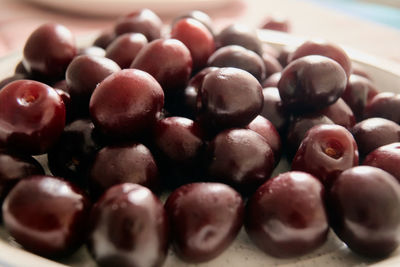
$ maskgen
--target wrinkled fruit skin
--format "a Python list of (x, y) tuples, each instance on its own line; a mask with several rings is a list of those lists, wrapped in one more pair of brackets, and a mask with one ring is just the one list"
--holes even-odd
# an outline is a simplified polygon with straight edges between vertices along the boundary
[(293, 171), (284, 173), (276, 177), (272, 178), (261, 186), (257, 190), (249, 200), (246, 207), (245, 228), (251, 240), (264, 252), (276, 257), (285, 258), (299, 256), (307, 253), (322, 245), (326, 240), (329, 228), (324, 205), (324, 187), (316, 178), (309, 174), (302, 172)]
[(88, 247), (90, 252), (98, 264), (102, 266), (122, 266), (155, 267), (162, 266), (168, 250), (168, 220), (165, 211), (161, 202), (151, 191), (144, 187), (137, 184), (126, 183), (115, 186), (106, 191), (99, 201), (95, 204), (91, 214), (91, 218), (90, 233), (88, 243)]
[(334, 183), (330, 191), (328, 201), (328, 207), (331, 225), (340, 239), (346, 243), (350, 249), (362, 255), (369, 257), (383, 257), (387, 256), (396, 249), (399, 243), (400, 213), (400, 186), (397, 180), (393, 176), (386, 172), (377, 168), (368, 166), (358, 166), (343, 172)]
[(165, 205), (166, 210), (169, 217), (172, 233), (172, 240), (176, 253), (184, 260), (190, 262), (202, 262), (210, 260), (221, 254), (233, 241), (237, 235), (242, 225), (244, 210), (244, 205), (240, 194), (228, 186), (223, 184), (215, 183), (191, 183), (183, 186), (175, 190), (169, 197)]

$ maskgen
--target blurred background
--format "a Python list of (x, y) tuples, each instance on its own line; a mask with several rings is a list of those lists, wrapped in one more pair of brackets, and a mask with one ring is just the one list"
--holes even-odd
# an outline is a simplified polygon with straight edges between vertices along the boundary
[(37, 26), (45, 22), (54, 21), (65, 25), (78, 36), (101, 31), (112, 26), (117, 17), (139, 8), (147, 7), (156, 12), (167, 23), (177, 16), (189, 10), (197, 9), (208, 13), (213, 20), (217, 31), (228, 24), (235, 22), (240, 22), (252, 27), (260, 27), (265, 18), (272, 15), (286, 17), (290, 22), (290, 32), (295, 35), (308, 38), (319, 37), (381, 57), (400, 62), (400, 0), (279, 0), (274, 1), (270, 0), (0, 0), (0, 57), (12, 52), (21, 50), (26, 39)]

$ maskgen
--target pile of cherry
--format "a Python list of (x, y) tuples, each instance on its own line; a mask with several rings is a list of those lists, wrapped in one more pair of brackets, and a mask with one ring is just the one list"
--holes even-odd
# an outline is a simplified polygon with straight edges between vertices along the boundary
[[(12, 237), (27, 250), (51, 258), (64, 257), (85, 243), (94, 259), (102, 266), (159, 266), (163, 264), (170, 243), (178, 256), (189, 262), (204, 262), (216, 257), (230, 245), (243, 225), (251, 240), (264, 252), (276, 257), (296, 257), (314, 250), (326, 241), (329, 227), (355, 252), (370, 257), (386, 257), (398, 247), (400, 228), (400, 96), (392, 93), (379, 93), (365, 73), (352, 67), (350, 59), (339, 46), (323, 41), (308, 41), (296, 48), (277, 51), (261, 42), (252, 31), (241, 25), (233, 24), (215, 34), (210, 17), (196, 10), (175, 19), (166, 33), (158, 16), (149, 10), (143, 9), (120, 18), (111, 30), (100, 35), (91, 47), (78, 49), (70, 31), (60, 24), (45, 24), (36, 29), (26, 41), (21, 62), (16, 68), (15, 75), (2, 81), (0, 95), (0, 190), (3, 223)], [(292, 170), (271, 178), (271, 174), (283, 154), (292, 164)], [(45, 175), (42, 167), (32, 156), (47, 153), (49, 170), (55, 177)], [(264, 27), (287, 31), (287, 25), (269, 21)], [(166, 191), (172, 191), (164, 206), (156, 196)]]

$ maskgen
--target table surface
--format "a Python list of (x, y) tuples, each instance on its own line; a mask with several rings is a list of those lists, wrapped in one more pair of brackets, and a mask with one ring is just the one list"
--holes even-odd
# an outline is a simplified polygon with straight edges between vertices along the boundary
[[(306, 1), (286, 0), (275, 1), (271, 0), (233, 0), (224, 2), (227, 4), (210, 10), (204, 7), (206, 12), (213, 18), (216, 28), (219, 29), (233, 22), (243, 23), (253, 27), (258, 27), (267, 16), (276, 14), (288, 17), (291, 23), (292, 33), (306, 38), (319, 37), (347, 46), (352, 47), (373, 55), (400, 62), (400, 29), (394, 24), (390, 27), (386, 24), (377, 22), (376, 16), (368, 17), (368, 13), (364, 7), (369, 4), (363, 1), (356, 5), (354, 0), (350, 5), (342, 1), (320, 0), (310, 0)], [(44, 7), (20, 0), (0, 0), (0, 56), (22, 49), (25, 40), (34, 29), (44, 22), (52, 21), (64, 24), (76, 35), (82, 35), (111, 27), (116, 17), (87, 16), (69, 13)], [(174, 16), (170, 14), (163, 14), (164, 0), (160, 0), (159, 10), (154, 10), (162, 14), (162, 18), (167, 24)], [(374, 13), (381, 14), (381, 18), (386, 16), (382, 10), (389, 10), (385, 6)], [(130, 9), (126, 13), (135, 9), (135, 0), (131, 0)], [(400, 9), (392, 8), (393, 14), (400, 14)], [(356, 13), (363, 9), (363, 13)], [(192, 9), (197, 9), (195, 4)], [(354, 14), (362, 14), (355, 17)], [(103, 2), (108, 0), (98, 1)]]

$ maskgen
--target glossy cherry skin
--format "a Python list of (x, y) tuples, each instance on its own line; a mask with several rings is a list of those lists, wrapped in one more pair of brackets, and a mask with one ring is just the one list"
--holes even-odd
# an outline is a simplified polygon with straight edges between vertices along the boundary
[(366, 155), (375, 149), (384, 145), (390, 144), (396, 142), (400, 142), (400, 126), (396, 123), (392, 121), (386, 119), (380, 118), (371, 118), (362, 121), (358, 123), (353, 127), (351, 131), (357, 143), (361, 157)]
[(276, 87), (277, 88), (279, 81), (281, 77), (281, 72), (277, 72), (272, 74), (261, 83), (263, 88), (274, 87)]
[(203, 83), (201, 89), (198, 94), (198, 103), (200, 103), (200, 108), (198, 105), (198, 117), (202, 125), (214, 129), (221, 129), (235, 127), (241, 127), (246, 125), (252, 121), (261, 111), (263, 104), (262, 90), (261, 86), (255, 77), (249, 73), (243, 70), (235, 68), (221, 68), (211, 72), (204, 77)]
[(368, 154), (363, 161), (363, 165), (366, 165), (379, 168), (386, 171), (392, 175), (400, 182), (400, 170), (399, 166), (400, 158), (400, 142), (396, 142), (390, 144), (379, 147)]
[(89, 47), (80, 48), (78, 51), (78, 55), (84, 55), (97, 56), (104, 57), (106, 53), (106, 52), (103, 48), (96, 46), (87, 46)]
[(179, 40), (186, 45), (190, 52), (193, 62), (193, 70), (196, 71), (201, 69), (207, 65), (207, 61), (210, 56), (215, 50), (215, 43), (213, 35), (205, 25), (199, 21), (191, 18), (184, 18), (175, 22), (171, 30), (171, 38)]
[(254, 131), (264, 137), (267, 142), (270, 146), (273, 151), (274, 155), (275, 164), (279, 163), (281, 152), (281, 139), (279, 134), (274, 125), (267, 119), (262, 116), (259, 115), (252, 121), (246, 126), (246, 128)]
[(146, 38), (143, 34), (139, 33), (127, 33), (119, 36), (115, 39), (107, 46), (106, 51), (105, 57), (109, 58), (115, 62), (123, 69), (129, 67), (139, 52), (148, 42)]
[(138, 143), (134, 143), (132, 144), (107, 146), (103, 148), (96, 154), (89, 172), (89, 179), (95, 195), (98, 195), (114, 185), (122, 183), (136, 183), (147, 187), (153, 190), (157, 190), (160, 183), (158, 173), (158, 168), (151, 152), (146, 146)]
[(275, 31), (288, 32), (290, 31), (290, 23), (288, 19), (284, 17), (274, 16), (268, 16), (264, 21), (261, 27), (262, 29), (275, 30)]
[(115, 73), (109, 76), (98, 85), (92, 95), (89, 107), (90, 113), (94, 123), (104, 134), (114, 137), (118, 137), (131, 138), (149, 132), (159, 115), (164, 103), (164, 94), (160, 85), (150, 74), (140, 70), (130, 69), (126, 69)]
[(351, 60), (348, 56), (346, 52), (339, 46), (321, 39), (317, 39), (311, 40), (305, 42), (298, 47), (289, 55), (288, 62), (290, 62), (299, 58), (310, 55), (319, 55), (327, 57), (332, 59), (341, 65), (345, 72), (347, 77), (349, 77), (351, 73), (352, 69), (352, 65)]
[(91, 215), (90, 222), (90, 232), (88, 242), (88, 247), (91, 254), (98, 264), (102, 266), (117, 266), (158, 267), (163, 265), (168, 249), (168, 218), (161, 202), (151, 191), (144, 187), (137, 184), (125, 183), (114, 186), (106, 191), (100, 199), (94, 206)]
[(200, 101), (197, 96), (202, 86), (204, 79), (205, 76), (209, 73), (213, 71), (219, 69), (216, 67), (208, 67), (203, 69), (195, 75), (189, 80), (188, 84), (183, 93), (183, 103), (184, 109), (183, 113), (185, 117), (192, 118), (194, 118), (197, 110), (197, 105), (201, 106), (201, 103), (197, 103), (198, 99)]
[(328, 117), (330, 119), (336, 124), (340, 125), (348, 129), (350, 129), (356, 124), (356, 120), (354, 115), (351, 109), (342, 98), (340, 98), (333, 104), (331, 105), (318, 112)]
[(266, 52), (264, 52), (262, 56), (262, 59), (264, 63), (265, 67), (265, 76), (266, 78), (271, 76), (272, 74), (281, 72), (283, 69), (281, 65), (277, 59), (272, 55)]
[(216, 37), (217, 48), (229, 45), (238, 45), (250, 50), (251, 50), (260, 55), (262, 55), (263, 51), (261, 40), (257, 37), (256, 33), (245, 26), (240, 24), (233, 24), (224, 28)]
[(300, 256), (310, 252), (320, 246), (326, 241), (329, 228), (327, 217), (324, 205), (324, 199), (325, 193), (323, 185), (313, 176), (307, 173), (294, 171), (284, 173), (272, 178), (262, 185), (257, 190), (249, 200), (246, 207), (245, 224), (245, 228), (251, 240), (263, 251), (275, 257), (286, 258)]
[(326, 124), (334, 124), (327, 116), (318, 114), (307, 115), (294, 117), (291, 121), (288, 129), (287, 140), (286, 139), (289, 156), (293, 153), (294, 154), (298, 149), (308, 130), (317, 125)]
[(28, 79), (28, 76), (24, 74), (14, 74), (14, 75), (7, 77), (0, 81), (0, 90), (4, 87), (10, 83), (15, 81), (24, 79)]
[(371, 101), (374, 96), (378, 94), (378, 91), (372, 83), (371, 81), (364, 77), (352, 74), (349, 79), (348, 83), (345, 90), (342, 95), (343, 100), (347, 103), (352, 110), (356, 118), (356, 121), (361, 121), (364, 117), (364, 109), (367, 104)]
[(289, 121), (289, 115), (284, 108), (279, 94), (279, 90), (275, 87), (271, 87), (267, 88), (264, 88), (262, 92), (264, 100), (263, 103), (263, 108), (259, 114), (267, 119), (273, 124), (280, 134), (284, 133), (288, 125)]
[(359, 159), (357, 145), (351, 133), (344, 127), (337, 125), (316, 125), (309, 130), (305, 136), (292, 162), (292, 170), (303, 171), (311, 174), (318, 178), (323, 184), (328, 186), (337, 178), (339, 174), (345, 170), (358, 165)]
[(25, 68), (31, 73), (35, 75), (37, 74), (49, 78), (55, 79), (63, 76), (68, 65), (77, 53), (77, 50), (74, 37), (68, 29), (62, 25), (53, 23), (48, 23), (40, 26), (29, 36), (25, 44), (23, 52), (23, 63)]
[(48, 257), (54, 257), (63, 256), (70, 253), (76, 249), (85, 241), (90, 204), (86, 196), (77, 188), (71, 184), (59, 178), (40, 175), (21, 180), (10, 192), (7, 196), (2, 207), (4, 225), (13, 238), (26, 249), (40, 255)]
[(0, 204), (2, 201), (13, 186), (20, 180), (32, 175), (37, 175), (44, 174), (44, 171), (41, 165), (32, 157), (28, 156), (24, 156), (2, 152), (0, 152)]
[(188, 262), (202, 262), (210, 260), (221, 254), (233, 241), (237, 235), (242, 225), (244, 212), (244, 206), (242, 198), (239, 193), (227, 185), (218, 183), (192, 183), (181, 186), (170, 194), (165, 205), (165, 208), (168, 215), (171, 227), (171, 235), (174, 248), (179, 257)]
[(118, 19), (115, 25), (114, 30), (117, 35), (120, 35), (126, 33), (141, 33), (146, 36), (147, 40), (150, 41), (157, 39), (161, 37), (162, 23), (161, 19), (152, 11), (148, 9), (144, 8), (133, 12), (129, 14)]
[(141, 49), (129, 68), (139, 69), (149, 73), (151, 75), (160, 83), (166, 95), (175, 94), (181, 92), (186, 86), (192, 71), (192, 58), (189, 50), (181, 41), (174, 39), (159, 39), (151, 42)]
[(220, 133), (210, 142), (205, 156), (207, 173), (210, 178), (217, 181), (226, 183), (231, 185), (243, 194), (248, 194), (254, 192), (258, 186), (265, 182), (270, 176), (274, 168), (274, 160), (273, 151), (267, 141), (262, 136), (251, 130), (243, 129), (229, 129)]
[(205, 144), (204, 140), (205, 136), (204, 132), (198, 123), (183, 117), (167, 117), (157, 122), (153, 131), (153, 143), (157, 152), (156, 151), (158, 165), (163, 173), (169, 176), (165, 182), (169, 184), (176, 184), (180, 178), (187, 180), (200, 172), (201, 162), (204, 150)]
[(107, 30), (105, 31), (104, 31), (94, 40), (93, 45), (101, 48), (106, 49), (109, 44), (116, 38), (116, 35), (114, 31), (112, 30)]
[(264, 80), (265, 76), (265, 67), (264, 63), (262, 59), (259, 55), (252, 51), (241, 46), (235, 45), (228, 45), (220, 48), (212, 54), (208, 60), (208, 66), (220, 67), (232, 67), (241, 69), (246, 71), (250, 73), (259, 81)]
[(107, 58), (97, 56), (81, 55), (82, 56), (75, 57), (69, 65), (66, 71), (66, 82), (69, 89), (69, 93), (71, 96), (73, 112), (75, 117), (84, 117), (88, 115), (88, 106), (91, 95), (98, 84), (111, 74), (121, 70), (117, 63)]
[(400, 218), (400, 186), (397, 180), (393, 176), (386, 172), (377, 168), (368, 166), (358, 166), (345, 171), (340, 175), (333, 185), (329, 193), (328, 202), (328, 206), (331, 226), (342, 241), (344, 241), (351, 250), (367, 257), (383, 257), (387, 256), (398, 247), (399, 242)]
[(342, 95), (347, 83), (347, 77), (342, 67), (335, 61), (327, 57), (312, 55), (314, 56), (305, 56), (293, 61), (282, 71), (282, 75), (278, 85), (278, 87), (282, 101), (286, 109), (296, 112), (316, 111), (334, 103)]
[(90, 120), (84, 119), (74, 121), (66, 126), (58, 141), (47, 154), (49, 167), (52, 173), (57, 176), (63, 177), (83, 187), (87, 187), (87, 172), (97, 151), (100, 149), (100, 146), (94, 137), (94, 125)]
[(0, 147), (6, 148), (12, 151), (17, 151), (28, 154), (42, 154), (49, 150), (52, 145), (56, 142), (63, 130), (65, 123), (65, 106), (61, 98), (54, 89), (42, 83), (29, 80), (20, 80), (9, 84), (0, 91)]
[(384, 92), (378, 94), (373, 98), (371, 100), (366, 106), (364, 110), (364, 118), (381, 117), (395, 122), (399, 124), (400, 122), (400, 94), (397, 94), (389, 92)]
[(178, 21), (184, 18), (189, 18), (194, 19), (200, 22), (205, 26), (207, 27), (210, 32), (214, 36), (213, 24), (212, 20), (209, 15), (201, 11), (197, 10), (193, 10), (186, 13), (175, 18), (171, 25), (173, 25)]

